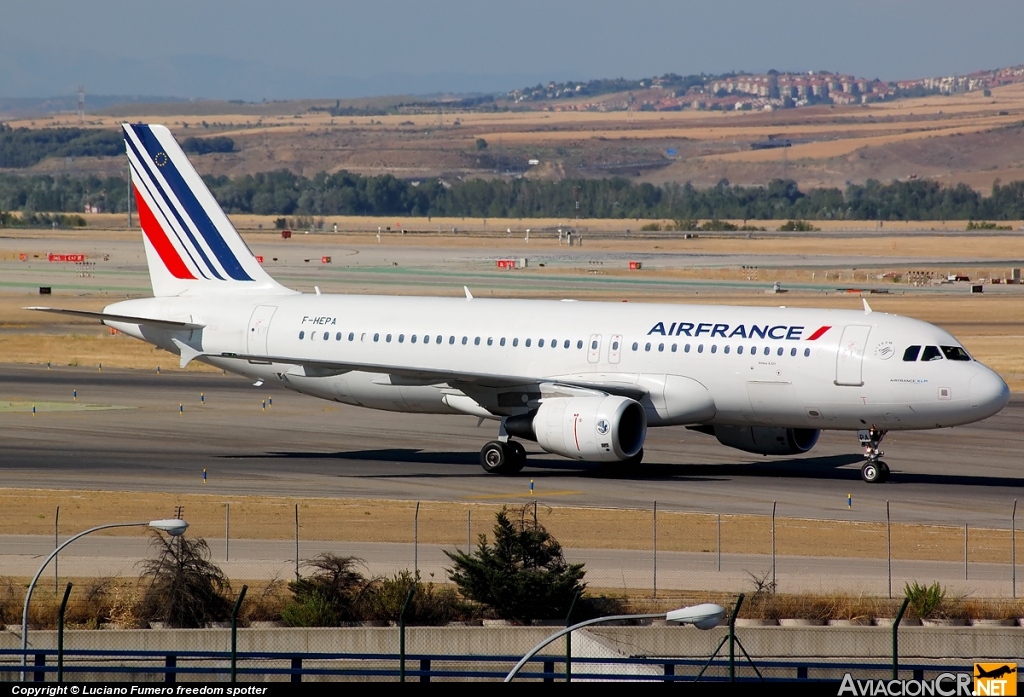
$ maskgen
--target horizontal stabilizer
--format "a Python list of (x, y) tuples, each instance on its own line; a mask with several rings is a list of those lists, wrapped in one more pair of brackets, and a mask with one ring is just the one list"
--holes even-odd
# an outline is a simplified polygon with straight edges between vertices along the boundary
[(98, 320), (103, 323), (111, 322), (119, 322), (142, 325), (146, 325), (169, 329), (201, 329), (206, 325), (194, 323), (114, 314), (101, 312), (42, 307), (26, 307), (22, 309), (76, 316)]

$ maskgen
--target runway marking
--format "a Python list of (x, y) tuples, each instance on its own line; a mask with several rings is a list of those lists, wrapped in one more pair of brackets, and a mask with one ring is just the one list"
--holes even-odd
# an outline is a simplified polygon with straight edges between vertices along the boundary
[(134, 409), (135, 407), (127, 406), (78, 403), (50, 402), (11, 401), (0, 403), (0, 413), (31, 413), (33, 405), (37, 407), (40, 413), (49, 412), (76, 412), (91, 411), (124, 410)]
[[(539, 498), (538, 493), (530, 494), (516, 494), (511, 493), (507, 494), (479, 495), (461, 497), (464, 499), (472, 500), (483, 499), (496, 499), (519, 498), (531, 498), (529, 499)], [(543, 497), (571, 495), (578, 495), (584, 493), (581, 491), (553, 491), (551, 492), (544, 492)]]

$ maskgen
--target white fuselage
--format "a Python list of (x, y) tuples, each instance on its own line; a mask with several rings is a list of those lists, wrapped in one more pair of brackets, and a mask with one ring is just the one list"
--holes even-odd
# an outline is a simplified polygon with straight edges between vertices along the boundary
[(509, 416), (535, 405), (539, 394), (407, 377), (410, 370), (521, 376), (554, 383), (630, 387), (651, 394), (645, 405), (651, 426), (685, 423), (855, 430), (874, 426), (887, 430), (939, 428), (978, 421), (998, 412), (1008, 401), (1008, 387), (997, 374), (975, 360), (903, 360), (908, 346), (961, 347), (948, 332), (922, 321), (876, 312), (787, 308), (417, 297), (294, 294), (264, 297), (176, 297), (124, 301), (107, 307), (105, 312), (205, 324), (203, 329), (181, 332), (108, 321), (113, 327), (177, 353), (171, 337), (183, 338), (203, 354), (235, 353), (251, 356), (285, 356), (315, 361), (402, 366), (405, 378), (386, 372), (317, 370), (285, 363), (207, 356), (200, 360), (255, 379), (278, 380), (293, 390), (341, 402), (390, 411)]

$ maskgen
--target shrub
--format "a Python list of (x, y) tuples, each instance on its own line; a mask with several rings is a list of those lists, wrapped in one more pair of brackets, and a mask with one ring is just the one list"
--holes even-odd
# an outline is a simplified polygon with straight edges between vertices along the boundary
[(800, 220), (789, 220), (778, 228), (778, 231), (783, 232), (805, 232), (818, 231), (819, 229), (806, 221)]
[(731, 223), (717, 219), (713, 219), (704, 222), (698, 229), (702, 231), (734, 231), (739, 230), (737, 226)]
[(223, 593), (229, 588), (228, 579), (217, 565), (210, 561), (210, 550), (204, 539), (179, 536), (166, 536), (154, 530), (151, 545), (157, 549), (155, 557), (142, 562), (142, 579), (149, 579), (149, 585), (144, 591), (138, 610), (138, 620), (162, 620), (173, 627), (200, 628), (212, 621), (221, 621), (230, 617), (231, 605)]
[(403, 570), (390, 577), (373, 582), (360, 603), (362, 614), (366, 619), (398, 622), (406, 599), (410, 590), (415, 590), (405, 614), (405, 623), (412, 625), (440, 626), (457, 619), (464, 619), (472, 614), (472, 610), (459, 597), (454, 589), (436, 586), (432, 583), (423, 583), (415, 579), (411, 571)]
[(640, 231), (660, 231), (661, 228), (660, 224), (651, 222), (640, 227)]
[(324, 553), (304, 562), (303, 567), (314, 569), (310, 575), (287, 584), (293, 595), (293, 601), (282, 610), (282, 621), (289, 626), (335, 626), (342, 622), (358, 619), (356, 606), (369, 583), (357, 567), (364, 563), (356, 557), (344, 557), (329, 553)]
[(674, 222), (674, 230), (679, 231), (690, 232), (699, 230), (699, 221), (694, 219), (676, 219)]
[(917, 618), (926, 619), (931, 618), (937, 615), (944, 601), (946, 591), (937, 581), (929, 586), (921, 586), (916, 581), (911, 584), (905, 584), (905, 595), (909, 600), (909, 608)]
[(504, 508), (496, 514), (493, 545), (489, 544), (485, 535), (480, 536), (477, 550), (472, 553), (444, 551), (454, 565), (447, 571), (463, 596), (487, 606), (500, 618), (524, 621), (535, 619), (564, 618), (576, 593), (582, 593), (585, 589), (583, 564), (568, 564), (556, 539), (541, 526), (527, 521), (525, 507), (518, 512), (515, 520), (510, 519), (508, 510)]

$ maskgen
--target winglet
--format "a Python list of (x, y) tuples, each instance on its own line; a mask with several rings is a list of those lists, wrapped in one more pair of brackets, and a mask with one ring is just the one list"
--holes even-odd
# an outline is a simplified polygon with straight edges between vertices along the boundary
[(863, 306), (864, 308), (865, 314), (871, 314), (873, 311), (869, 304), (868, 305), (867, 299), (862, 297)]
[(468, 286), (464, 286), (464, 290), (466, 295), (466, 299), (468, 300), (472, 300), (473, 296), (468, 288)]
[(180, 362), (179, 367), (183, 369), (194, 359), (205, 354), (201, 351), (195, 349), (176, 338), (172, 338), (173, 344), (178, 347), (180, 354)]

